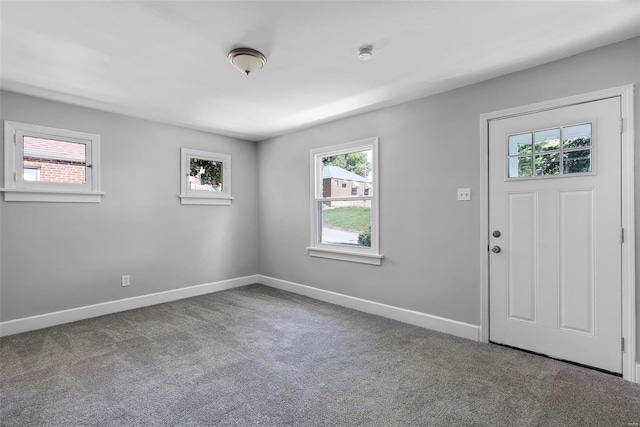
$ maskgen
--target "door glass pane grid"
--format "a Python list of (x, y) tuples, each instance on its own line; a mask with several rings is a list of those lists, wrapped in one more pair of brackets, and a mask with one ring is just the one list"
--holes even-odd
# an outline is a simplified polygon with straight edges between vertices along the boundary
[(570, 174), (591, 172), (592, 146), (592, 123), (585, 123), (556, 128), (541, 130), (508, 136), (508, 178), (514, 178)]

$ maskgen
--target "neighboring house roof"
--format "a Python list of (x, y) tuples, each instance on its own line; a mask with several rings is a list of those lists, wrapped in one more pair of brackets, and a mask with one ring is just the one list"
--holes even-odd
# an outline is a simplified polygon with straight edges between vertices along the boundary
[(323, 179), (331, 178), (354, 181), (367, 183), (372, 182), (368, 179), (360, 176), (354, 173), (337, 166), (329, 165), (331, 166), (323, 166)]

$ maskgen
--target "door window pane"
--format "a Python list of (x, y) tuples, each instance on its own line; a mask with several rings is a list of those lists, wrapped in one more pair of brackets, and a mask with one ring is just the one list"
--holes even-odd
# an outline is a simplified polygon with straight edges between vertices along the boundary
[(591, 124), (587, 123), (563, 128), (563, 146), (565, 149), (585, 147), (589, 147), (591, 144)]
[(560, 145), (560, 129), (551, 129), (547, 130), (537, 131), (534, 133), (535, 147), (535, 152), (542, 152), (558, 150)]
[(530, 155), (526, 157), (513, 157), (509, 159), (509, 177), (527, 177), (532, 176), (532, 159)]
[(189, 190), (206, 191), (223, 191), (223, 181), (222, 177), (223, 167), (223, 162), (194, 158), (190, 158)]
[(319, 201), (320, 208), (321, 222), (320, 242), (327, 244), (371, 247), (371, 200), (343, 200), (341, 201)]
[[(23, 141), (23, 180), (53, 183), (76, 184), (86, 184), (86, 144), (64, 141), (24, 136)], [(38, 169), (38, 173), (32, 172)]]
[(575, 150), (577, 151), (564, 152), (564, 168), (563, 173), (567, 174), (572, 173), (583, 173), (591, 171), (591, 150)]
[(512, 156), (526, 154), (531, 154), (532, 144), (532, 133), (523, 133), (525, 134), (513, 135), (509, 136), (508, 140), (509, 146), (509, 156)]
[(552, 175), (560, 173), (559, 166), (559, 152), (547, 154), (539, 155), (535, 155), (535, 163), (536, 175), (540, 176), (543, 175)]

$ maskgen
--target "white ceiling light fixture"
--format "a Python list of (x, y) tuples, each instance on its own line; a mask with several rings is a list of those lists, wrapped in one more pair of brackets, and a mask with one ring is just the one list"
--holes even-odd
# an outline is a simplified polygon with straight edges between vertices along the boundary
[(367, 46), (362, 46), (359, 50), (358, 58), (361, 60), (366, 61), (372, 58), (372, 51), (373, 47), (370, 45), (365, 45)]
[(248, 75), (262, 69), (267, 62), (267, 58), (259, 51), (249, 48), (244, 47), (231, 50), (229, 53), (228, 57), (232, 65), (244, 74)]

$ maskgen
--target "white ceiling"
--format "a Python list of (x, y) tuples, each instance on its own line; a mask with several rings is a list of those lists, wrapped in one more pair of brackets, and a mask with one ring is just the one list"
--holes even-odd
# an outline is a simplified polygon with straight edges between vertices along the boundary
[[(640, 35), (640, 1), (475, 1), (256, 1), (132, 1), (0, 2), (1, 38), (0, 85), (2, 89), (251, 140), (260, 140), (331, 120), (395, 104), (503, 75)], [(265, 69), (247, 77), (228, 64), (227, 54), (232, 48), (245, 46), (257, 49), (269, 58)], [(373, 44), (373, 59), (364, 62), (356, 58), (359, 46)]]

